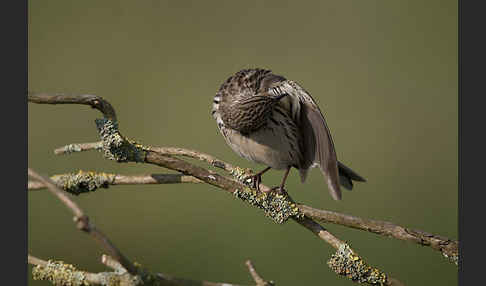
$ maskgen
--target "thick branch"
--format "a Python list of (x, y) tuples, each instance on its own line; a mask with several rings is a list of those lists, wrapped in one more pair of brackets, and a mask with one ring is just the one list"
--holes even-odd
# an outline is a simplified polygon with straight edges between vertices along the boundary
[(230, 178), (223, 176), (213, 171), (200, 167), (177, 158), (159, 153), (155, 151), (147, 151), (145, 158), (145, 162), (178, 171), (184, 174), (193, 176), (209, 184), (214, 186), (219, 187), (231, 193), (238, 189), (244, 188), (245, 186), (239, 182)]
[(344, 242), (338, 239), (319, 224), (310, 218), (306, 217), (305, 217), (298, 219), (294, 219), (295, 221), (316, 235), (323, 240), (330, 244), (333, 248), (338, 249)]
[(404, 286), (404, 284), (398, 280), (387, 275), (377, 268), (369, 266), (355, 251), (350, 248), (348, 244), (340, 240), (312, 219), (305, 216), (301, 218), (292, 218), (298, 223), (306, 228), (323, 240), (327, 242), (337, 250), (328, 261), (328, 264), (330, 268), (340, 275), (350, 278), (352, 281), (360, 283), (367, 283), (373, 285)]
[(357, 217), (336, 212), (324, 210), (315, 209), (305, 205), (298, 205), (305, 215), (314, 219), (324, 222), (328, 222), (367, 231), (381, 235), (412, 242), (422, 245), (431, 247), (431, 248), (439, 251), (457, 265), (458, 257), (458, 241), (448, 239), (448, 238), (432, 234), (419, 230), (407, 228), (385, 221), (374, 220)]

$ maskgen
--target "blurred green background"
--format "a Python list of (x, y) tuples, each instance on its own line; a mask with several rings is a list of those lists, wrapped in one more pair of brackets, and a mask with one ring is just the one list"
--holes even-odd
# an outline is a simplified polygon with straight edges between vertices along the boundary
[[(367, 183), (358, 184), (352, 192), (345, 192), (341, 202), (332, 200), (319, 170), (312, 170), (305, 185), (301, 184), (296, 170), (291, 173), (286, 187), (297, 201), (311, 206), (369, 218), (392, 221), (398, 224), (457, 239), (458, 218), (457, 1), (418, 1), (168, 1), (58, 1), (29, 1), (29, 91), (41, 92), (93, 93), (107, 98), (116, 109), (122, 134), (149, 145), (186, 147), (203, 151), (243, 167), (264, 168), (237, 157), (225, 143), (210, 115), (212, 99), (224, 79), (242, 68), (264, 67), (300, 83), (315, 98), (325, 115), (333, 136), (339, 159), (368, 179)], [(192, 279), (253, 284), (243, 262), (251, 258), (261, 274), (281, 285), (354, 285), (351, 281), (337, 276), (325, 264), (334, 250), (293, 221), (277, 226), (260, 212), (209, 185), (186, 185), (119, 186), (74, 198), (91, 218), (127, 256), (152, 270)], [(106, 160), (97, 151), (56, 157), (52, 149), (68, 143), (98, 141), (94, 120), (100, 114), (86, 106), (62, 105), (55, 106), (28, 104), (28, 165), (41, 173), (50, 175), (82, 169), (126, 174), (167, 173), (166, 169), (140, 164), (119, 164)], [(457, 267), (429, 248), (335, 225), (325, 225), (335, 235), (351, 244), (368, 262), (410, 285), (457, 285)], [(28, 194), (28, 248), (30, 253), (44, 259), (60, 259), (92, 272), (107, 270), (99, 261), (103, 252), (92, 239), (75, 228), (68, 210), (50, 194), (40, 191)], [(277, 185), (284, 172), (271, 171), (263, 178), (267, 185)], [(29, 271), (30, 285), (50, 285), (46, 282), (32, 281)]]

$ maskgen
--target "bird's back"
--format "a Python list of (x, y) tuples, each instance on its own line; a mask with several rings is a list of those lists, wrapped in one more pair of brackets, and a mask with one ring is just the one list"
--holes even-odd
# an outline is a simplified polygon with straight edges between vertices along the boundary
[[(297, 124), (286, 107), (277, 102), (269, 108), (263, 108), (268, 107), (272, 100), (266, 100), (272, 96), (267, 92), (273, 86), (286, 80), (284, 77), (272, 74), (270, 70), (260, 69), (245, 69), (228, 78), (222, 85), (214, 98), (212, 115), (217, 121), (219, 130), (230, 147), (239, 155), (249, 160), (270, 166), (275, 169), (284, 169), (290, 166), (299, 167), (302, 161), (301, 138)], [(243, 110), (234, 108), (234, 102), (243, 101), (253, 103)], [(241, 112), (254, 113), (263, 113), (263, 116), (243, 116), (237, 116)], [(251, 124), (247, 124), (247, 118), (252, 119)]]
[(309, 169), (318, 165), (326, 178), (330, 193), (334, 199), (341, 200), (340, 182), (347, 188), (352, 188), (352, 180), (358, 180), (363, 178), (356, 176), (350, 176), (338, 163), (331, 135), (321, 111), (310, 94), (294, 81), (288, 80), (265, 69), (244, 69), (229, 77), (221, 86), (213, 100), (212, 115), (216, 121), (219, 129), (229, 146), (242, 157), (271, 167), (275, 169), (285, 169), (292, 167), (299, 169), (303, 182)]

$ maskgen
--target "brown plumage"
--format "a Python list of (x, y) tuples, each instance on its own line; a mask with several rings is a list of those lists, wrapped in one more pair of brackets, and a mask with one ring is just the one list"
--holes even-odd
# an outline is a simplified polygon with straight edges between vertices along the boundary
[(338, 161), (331, 135), (321, 111), (309, 93), (296, 83), (265, 69), (245, 69), (228, 78), (221, 86), (213, 101), (212, 115), (216, 122), (221, 133), (232, 150), (244, 158), (269, 166), (254, 176), (254, 184), (258, 187), (262, 174), (272, 168), (280, 170), (286, 170), (280, 188), (284, 188), (285, 182), (291, 167), (299, 170), (302, 182), (304, 182), (310, 168), (319, 166), (326, 179), (330, 194), (335, 200), (341, 200), (340, 184), (351, 191), (353, 185), (352, 181), (364, 181), (366, 180)]

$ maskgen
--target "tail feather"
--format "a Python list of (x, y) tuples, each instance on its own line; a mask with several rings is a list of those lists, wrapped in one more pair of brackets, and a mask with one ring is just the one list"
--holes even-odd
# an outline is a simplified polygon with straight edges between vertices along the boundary
[(366, 180), (348, 167), (346, 166), (342, 163), (338, 161), (338, 167), (340, 184), (345, 188), (349, 190), (352, 190), (353, 186), (353, 181), (367, 182), (366, 181)]
[(299, 172), (302, 184), (303, 183), (304, 183), (307, 177), (308, 173), (308, 170), (309, 172), (310, 168), (305, 168), (307, 169), (301, 168), (300, 167)]

